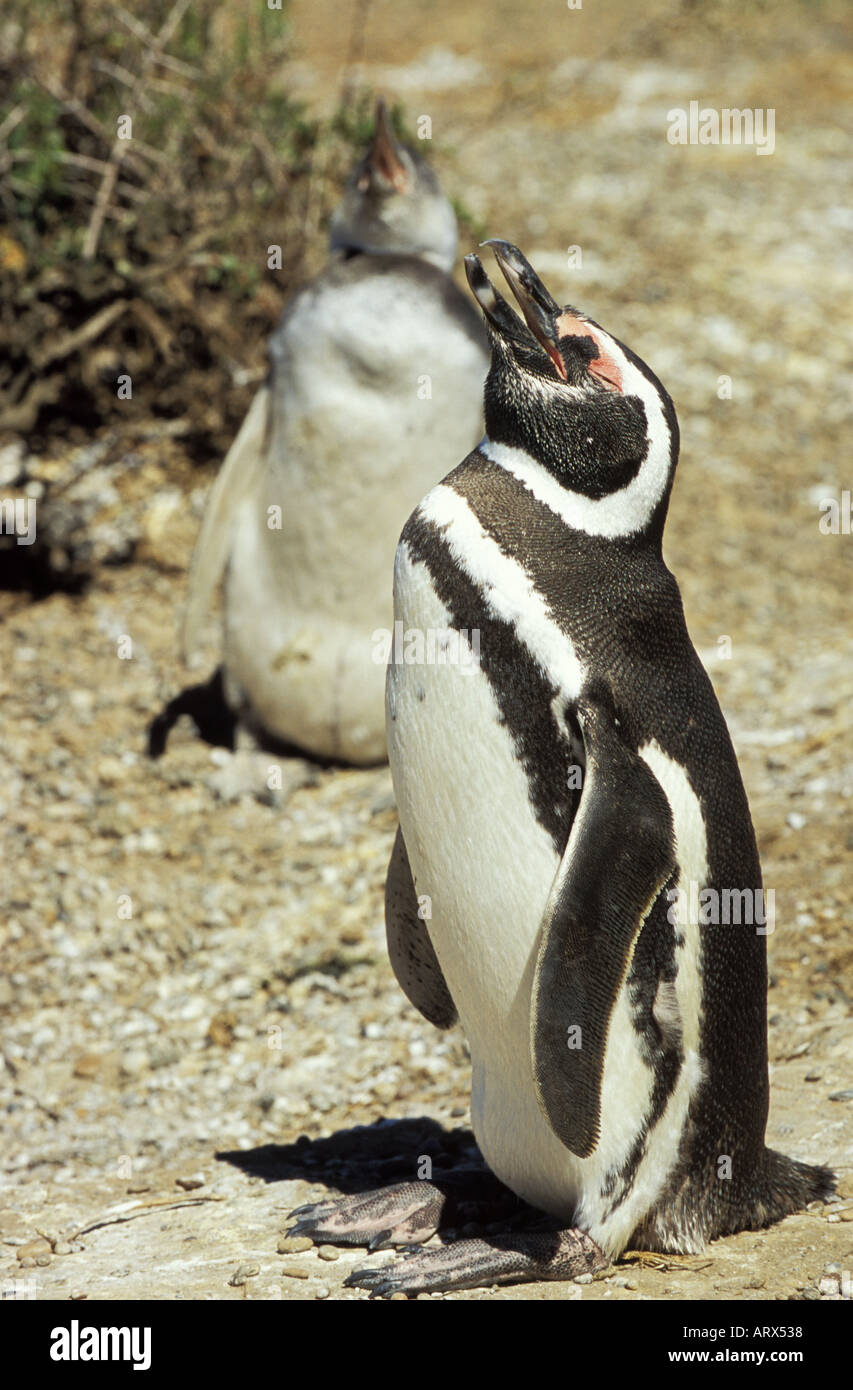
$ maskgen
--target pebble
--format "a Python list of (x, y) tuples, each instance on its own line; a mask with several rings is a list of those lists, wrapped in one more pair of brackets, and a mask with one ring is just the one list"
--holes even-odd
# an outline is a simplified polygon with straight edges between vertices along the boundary
[(49, 1241), (43, 1237), (28, 1242), (17, 1247), (17, 1255), (19, 1260), (29, 1257), (35, 1258), (43, 1256), (50, 1256), (51, 1252), (51, 1245)]
[(68, 1255), (75, 1252), (72, 1246), (68, 1241), (57, 1241), (53, 1248), (53, 1253), (58, 1256)]
[(328, 1287), (324, 1285), (319, 1285), (315, 1290), (315, 1298), (319, 1300), (325, 1299), (329, 1297), (330, 1291)]
[(186, 1191), (196, 1190), (204, 1186), (206, 1182), (206, 1177), (202, 1172), (197, 1174), (176, 1178), (176, 1185)]
[(122, 1072), (131, 1077), (137, 1077), (148, 1071), (150, 1066), (148, 1053), (138, 1049), (133, 1049), (123, 1054), (121, 1064)]
[(838, 1293), (839, 1289), (839, 1281), (835, 1278), (823, 1278), (819, 1281), (818, 1288), (821, 1295), (833, 1295)]
[(280, 1273), (285, 1276), (302, 1280), (308, 1279), (310, 1275), (309, 1269), (303, 1266), (292, 1264), (288, 1264), (281, 1267)]
[(573, 1282), (576, 1284), (583, 1285), (591, 1284), (593, 1281), (593, 1275), (589, 1273), (585, 1273), (576, 1277)]
[(85, 1053), (77, 1058), (73, 1068), (73, 1076), (80, 1078), (89, 1079), (97, 1075), (103, 1065), (103, 1059), (100, 1055), (92, 1053)]
[(249, 1279), (258, 1275), (260, 1271), (260, 1266), (255, 1263), (243, 1263), (237, 1268), (229, 1281), (229, 1285), (235, 1287), (240, 1287), (246, 1284)]
[(839, 1213), (839, 1221), (844, 1222), (853, 1222), (853, 1207), (850, 1207), (843, 1210)]
[(149, 1053), (149, 1062), (152, 1069), (158, 1069), (173, 1065), (180, 1059), (181, 1053), (175, 1043), (169, 1040), (161, 1040), (152, 1044)]
[(829, 1100), (835, 1102), (845, 1102), (853, 1100), (853, 1088), (848, 1088), (843, 1090), (831, 1093), (828, 1097)]
[(317, 1253), (318, 1257), (323, 1260), (329, 1262), (337, 1261), (339, 1258), (339, 1252), (335, 1247), (328, 1245), (323, 1245), (318, 1248)]
[(853, 1198), (853, 1174), (847, 1174), (839, 1179), (836, 1187), (837, 1195), (842, 1198)]
[(279, 1240), (277, 1244), (277, 1254), (294, 1253), (306, 1251), (313, 1247), (313, 1243), (310, 1238), (303, 1236), (292, 1236), (284, 1235)]

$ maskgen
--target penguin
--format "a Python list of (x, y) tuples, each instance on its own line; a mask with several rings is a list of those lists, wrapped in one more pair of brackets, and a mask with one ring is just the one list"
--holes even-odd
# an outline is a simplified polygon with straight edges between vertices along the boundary
[(482, 430), (481, 394), (489, 359), (481, 318), (450, 276), (458, 245), (455, 214), (426, 161), (395, 138), (382, 99), (376, 105), (374, 142), (353, 171), (330, 225), (331, 258), (322, 274), (293, 297), (269, 346), (269, 370), (211, 490), (194, 556), (182, 636), (183, 657), (189, 662), (215, 587), (224, 573), (223, 696), (239, 725), (323, 759), (364, 765), (385, 761), (384, 671), (391, 626), (390, 572), (400, 527), (417, 501), (442, 473), (441, 460), (472, 448)]
[[(747, 799), (722, 711), (687, 632), (678, 585), (662, 558), (662, 537), (680, 442), (674, 405), (660, 381), (637, 355), (584, 313), (556, 302), (517, 247), (497, 239), (489, 243), (524, 318), (511, 309), (474, 255), (465, 258), (469, 283), (486, 321), (493, 356), (485, 388), (486, 437), (416, 508), (401, 534), (394, 572), (395, 619), (407, 631), (443, 632), (447, 658), (419, 665), (392, 652), (387, 671), (387, 734), (400, 824), (387, 876), (386, 917), (391, 964), (408, 999), (440, 1029), (460, 1021), (472, 1055), (472, 1128), (493, 1177), (541, 1216), (532, 1229), (449, 1243), (378, 1269), (356, 1270), (347, 1282), (376, 1296), (576, 1276), (604, 1269), (627, 1248), (697, 1254), (714, 1238), (769, 1224), (832, 1192), (832, 1173), (767, 1149), (766, 932), (759, 859)], [(428, 1239), (461, 1204), (451, 1184), (415, 1182), (301, 1209), (295, 1231), (338, 1243), (403, 1246)], [(755, 906), (741, 915), (725, 910), (734, 901)]]

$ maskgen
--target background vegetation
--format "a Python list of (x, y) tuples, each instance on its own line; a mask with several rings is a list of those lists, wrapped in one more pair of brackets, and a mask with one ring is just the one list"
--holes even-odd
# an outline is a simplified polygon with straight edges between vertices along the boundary
[[(80, 442), (121, 410), (122, 425), (153, 414), (199, 458), (226, 447), (264, 370), (265, 342), (292, 284), (312, 272), (323, 255), (322, 227), (346, 169), (369, 130), (370, 96), (343, 90), (332, 118), (316, 120), (289, 93), (292, 41), (287, 12), (258, 5), (236, 16), (210, 0), (140, 0), (130, 11), (95, 0), (8, 0), (0, 43), (0, 440), (22, 433), (36, 449), (60, 433), (65, 442)], [(117, 399), (117, 378), (124, 374), (145, 385), (130, 401)], [(267, 269), (269, 245), (282, 247), (282, 269)], [(118, 138), (120, 117), (131, 117), (132, 139)]]

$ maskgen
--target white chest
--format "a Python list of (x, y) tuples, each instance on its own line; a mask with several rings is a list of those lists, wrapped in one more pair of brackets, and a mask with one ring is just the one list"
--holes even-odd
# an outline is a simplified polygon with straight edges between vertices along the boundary
[[(387, 672), (386, 707), (389, 754), (401, 823), (419, 896), (429, 898), (429, 932), (472, 1053), (472, 1121), (477, 1139), (492, 1170), (520, 1196), (566, 1221), (576, 1219), (610, 1250), (622, 1248), (664, 1182), (675, 1158), (689, 1098), (699, 1076), (697, 1027), (685, 1028), (686, 1066), (665, 1113), (649, 1135), (631, 1195), (612, 1215), (607, 1197), (608, 1176), (623, 1169), (649, 1112), (655, 1076), (642, 1054), (624, 987), (611, 1015), (602, 1081), (601, 1139), (593, 1155), (581, 1161), (559, 1142), (538, 1106), (534, 1089), (530, 1039), (530, 998), (541, 920), (559, 861), (551, 839), (534, 816), (525, 775), (487, 677), (475, 663), (421, 664), (391, 661)], [(395, 615), (406, 630), (442, 632), (451, 626), (450, 614), (435, 592), (428, 569), (400, 545), (395, 573)], [(706, 870), (701, 812), (680, 770), (652, 750), (646, 759), (662, 783), (673, 807), (683, 867), (700, 878)], [(681, 1010), (698, 1018), (699, 970), (697, 940), (688, 927), (677, 988)], [(569, 670), (576, 657), (568, 652), (563, 667)]]

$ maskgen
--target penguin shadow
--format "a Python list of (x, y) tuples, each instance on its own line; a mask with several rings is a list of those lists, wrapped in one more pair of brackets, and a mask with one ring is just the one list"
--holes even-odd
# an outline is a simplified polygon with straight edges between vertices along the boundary
[(325, 1184), (347, 1194), (359, 1193), (388, 1184), (415, 1179), (431, 1168), (433, 1180), (456, 1167), (488, 1175), (472, 1132), (467, 1129), (447, 1130), (430, 1117), (398, 1119), (381, 1119), (368, 1126), (357, 1125), (314, 1140), (303, 1134), (295, 1142), (285, 1145), (267, 1144), (254, 1149), (216, 1153), (216, 1160), (229, 1163), (249, 1176), (262, 1178), (268, 1182), (298, 1179)]
[(146, 731), (146, 747), (149, 758), (157, 760), (165, 753), (170, 733), (180, 718), (187, 715), (192, 719), (199, 737), (209, 745), (236, 751), (238, 728), (248, 730), (257, 749), (284, 758), (308, 758), (320, 768), (343, 766), (340, 762), (317, 755), (269, 734), (251, 721), (249, 711), (235, 712), (225, 699), (223, 667), (219, 665), (207, 681), (186, 687), (170, 700), (150, 722)]
[(509, 1191), (487, 1168), (469, 1128), (448, 1130), (429, 1117), (398, 1119), (381, 1119), (368, 1126), (357, 1125), (314, 1140), (302, 1134), (294, 1143), (284, 1145), (268, 1144), (249, 1150), (216, 1152), (216, 1161), (227, 1163), (251, 1177), (259, 1177), (270, 1183), (298, 1179), (330, 1188), (330, 1198), (338, 1194), (353, 1196), (421, 1178), (429, 1181), (449, 1198), (437, 1228), (440, 1236), (458, 1231), (461, 1204), (477, 1225), (498, 1221), (502, 1230), (541, 1224), (542, 1216)]
[(150, 758), (159, 759), (165, 751), (170, 733), (180, 718), (185, 715), (191, 716), (200, 737), (208, 744), (234, 750), (236, 741), (237, 719), (225, 700), (222, 667), (217, 667), (208, 681), (186, 687), (170, 700), (150, 722), (147, 729), (147, 751)]

